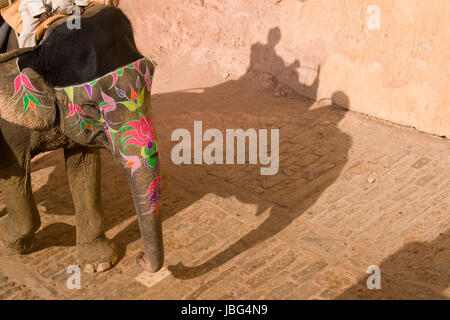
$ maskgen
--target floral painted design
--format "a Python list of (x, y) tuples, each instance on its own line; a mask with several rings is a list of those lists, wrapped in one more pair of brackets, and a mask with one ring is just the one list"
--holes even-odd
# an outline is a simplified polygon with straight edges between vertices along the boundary
[[(125, 168), (129, 169), (131, 177), (139, 170), (147, 169), (153, 171), (156, 178), (151, 182), (147, 193), (141, 196), (146, 199), (144, 203), (150, 204), (150, 209), (144, 215), (157, 211), (160, 205), (161, 186), (161, 179), (158, 166), (159, 162), (158, 151), (154, 123), (150, 106), (146, 100), (146, 94), (150, 93), (153, 79), (148, 63), (142, 63), (149, 60), (144, 58), (119, 69), (91, 82), (76, 86), (58, 89), (64, 91), (68, 98), (69, 104), (67, 118), (75, 118), (74, 126), (78, 125), (82, 132), (89, 130), (93, 132), (95, 128), (103, 129), (109, 139), (114, 150), (118, 144), (118, 151), (125, 163)], [(91, 100), (96, 99), (101, 117), (98, 121), (87, 119), (87, 115), (79, 106), (87, 101), (80, 102), (80, 97), (87, 97)], [(125, 108), (133, 115), (131, 120), (124, 123), (114, 123), (109, 116), (121, 108)]]
[(125, 152), (130, 145), (134, 145), (136, 147), (141, 148), (141, 154), (145, 163), (145, 165), (156, 170), (158, 160), (157, 155), (158, 154), (157, 145), (155, 138), (155, 131), (153, 123), (153, 119), (151, 119), (151, 110), (146, 114), (148, 115), (139, 114), (139, 119), (130, 121), (125, 124), (121, 127), (122, 134), (121, 139), (122, 150)]
[(119, 77), (123, 75), (124, 69), (123, 68), (116, 71), (111, 73), (111, 75), (113, 78), (113, 83), (111, 87), (110, 88), (110, 89), (114, 87), (116, 84), (119, 78)]
[(151, 207), (150, 210), (146, 213), (144, 215), (153, 213), (158, 211), (161, 204), (159, 198), (160, 200), (161, 192), (162, 192), (160, 188), (161, 182), (162, 182), (161, 177), (157, 177), (157, 178), (153, 180), (149, 187), (149, 189), (145, 196), (149, 197), (146, 203), (151, 203)]
[(113, 80), (112, 84), (110, 88), (111, 89), (115, 87), (119, 78), (123, 75), (125, 68), (132, 69), (136, 70), (140, 74), (144, 76), (145, 85), (146, 85), (148, 92), (151, 92), (151, 89), (153, 78), (147, 66), (146, 67), (146, 71), (144, 74), (141, 70), (140, 65), (141, 61), (146, 60), (148, 59), (144, 58), (133, 63), (124, 68), (118, 69), (120, 70), (115, 71), (110, 74), (112, 76)]
[[(101, 78), (102, 79), (112, 76), (112, 84), (110, 89), (113, 89), (118, 98), (117, 100), (113, 97), (104, 92), (102, 88), (99, 89), (103, 100), (99, 105), (100, 110), (102, 114), (102, 118), (97, 122), (85, 119), (85, 114), (81, 109), (74, 101), (74, 91), (80, 87), (82, 87), (88, 95), (89, 99), (92, 99), (98, 83), (100, 79), (95, 80), (85, 84), (71, 87), (62, 88), (70, 99), (68, 118), (77, 116), (77, 120), (73, 125), (80, 124), (82, 131), (88, 130), (92, 130), (93, 126), (104, 123), (108, 124), (105, 128), (112, 142), (114, 139), (113, 134), (118, 132), (109, 127), (115, 124), (108, 119), (108, 113), (115, 111), (118, 104), (122, 104), (131, 111), (138, 111), (144, 104), (146, 91), (150, 93), (152, 85), (153, 78), (147, 65), (144, 74), (140, 66), (142, 61), (148, 61), (148, 59), (144, 58), (124, 67), (119, 69)], [(130, 84), (129, 93), (125, 90), (116, 86), (119, 80), (124, 74), (125, 69), (136, 70), (138, 74), (135, 85), (136, 89)], [(144, 81), (144, 86), (140, 83)]]
[(75, 102), (74, 104), (74, 90), (71, 86), (67, 88), (63, 88), (69, 98), (70, 101), (69, 106), (69, 112), (67, 116), (67, 118), (71, 118), (75, 116), (77, 117), (77, 119), (73, 124), (75, 127), (78, 123), (82, 132), (83, 131), (88, 130), (93, 131), (94, 126), (98, 125), (100, 121), (96, 121), (89, 119), (85, 119), (86, 114), (82, 110)]
[(90, 99), (92, 99), (93, 86), (97, 83), (96, 79), (95, 81), (93, 81), (89, 83), (83, 85), (83, 87), (86, 91), (88, 94)]
[(127, 162), (125, 166), (126, 168), (130, 168), (131, 170), (131, 175), (133, 175), (135, 171), (141, 167), (141, 159), (137, 156), (127, 156), (121, 152), (120, 153), (124, 160), (128, 161)]
[(112, 122), (108, 120), (107, 115), (108, 113), (116, 110), (117, 108), (117, 106), (115, 100), (111, 97), (106, 94), (101, 90), (101, 95), (104, 101), (101, 102), (99, 106), (101, 112), (106, 123), (110, 124), (111, 126)]
[(151, 183), (148, 191), (146, 195), (150, 197), (147, 201), (147, 203), (154, 201), (156, 197), (160, 194), (159, 186), (161, 183), (161, 179), (162, 178), (158, 177)]
[(151, 92), (152, 84), (153, 80), (153, 76), (151, 75), (149, 70), (148, 67), (146, 67), (146, 71), (144, 77), (148, 93), (149, 92)]
[(49, 108), (43, 105), (39, 101), (37, 97), (45, 95), (36, 89), (32, 84), (28, 76), (22, 73), (18, 73), (20, 74), (15, 78), (14, 83), (14, 94), (11, 99), (15, 98), (18, 100), (22, 99), (23, 105), (24, 107), (21, 113), (22, 116), (30, 109), (37, 115), (37, 107), (45, 108)]
[(139, 90), (140, 88), (139, 94), (136, 92), (132, 86), (130, 86), (130, 91), (129, 98), (125, 91), (116, 87), (116, 91), (117, 95), (121, 98), (125, 98), (128, 100), (124, 101), (119, 102), (127, 107), (130, 111), (134, 111), (141, 107), (142, 107), (143, 104), (145, 99), (145, 87), (141, 89), (140, 86), (140, 81), (138, 77), (137, 81), (136, 86)]

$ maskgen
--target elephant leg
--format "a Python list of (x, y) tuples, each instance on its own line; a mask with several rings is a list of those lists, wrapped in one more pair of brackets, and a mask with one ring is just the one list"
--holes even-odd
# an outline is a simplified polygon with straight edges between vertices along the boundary
[(76, 259), (78, 264), (83, 267), (85, 272), (102, 272), (111, 268), (118, 260), (117, 250), (112, 241), (105, 236), (104, 227), (104, 213), (101, 196), (101, 176), (100, 153), (99, 149), (78, 146), (72, 149), (65, 149), (65, 156), (66, 168), (76, 213), (76, 238), (77, 248)]
[(21, 152), (12, 150), (4, 139), (0, 132), (0, 189), (7, 208), (7, 214), (0, 218), (0, 240), (12, 253), (25, 254), (31, 250), (34, 238), (34, 234), (40, 227), (41, 223), (39, 213), (36, 206), (32, 192), (31, 186), (30, 167), (30, 159), (25, 150)]

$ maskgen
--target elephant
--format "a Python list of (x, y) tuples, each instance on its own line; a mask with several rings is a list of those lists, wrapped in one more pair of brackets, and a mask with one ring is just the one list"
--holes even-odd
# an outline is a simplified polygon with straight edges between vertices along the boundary
[(159, 210), (161, 203), (161, 177), (159, 173), (159, 160), (153, 113), (150, 103), (151, 88), (156, 64), (138, 52), (134, 38), (131, 23), (120, 9), (110, 6), (99, 5), (86, 10), (81, 17), (80, 28), (73, 28), (63, 19), (50, 26), (41, 43), (35, 47), (16, 50), (0, 55), (0, 188), (8, 213), (0, 219), (0, 240), (9, 251), (18, 254), (25, 254), (32, 251), (35, 235), (41, 224), (40, 217), (33, 197), (30, 180), (30, 160), (38, 154), (62, 148), (76, 217), (76, 262), (85, 272), (102, 272), (111, 268), (118, 262), (117, 246), (105, 235), (103, 209), (100, 188), (101, 149), (110, 150), (114, 160), (127, 176), (135, 207), (145, 250), (135, 259), (143, 269), (150, 272), (156, 272), (162, 268), (164, 257), (161, 220)]

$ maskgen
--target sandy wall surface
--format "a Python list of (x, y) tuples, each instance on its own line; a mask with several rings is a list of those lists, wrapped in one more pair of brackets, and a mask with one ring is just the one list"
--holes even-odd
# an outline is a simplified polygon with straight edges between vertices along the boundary
[(132, 20), (139, 47), (144, 54), (155, 59), (160, 64), (154, 90), (161, 92), (200, 87), (210, 87), (226, 81), (242, 78), (257, 71), (272, 75), (278, 80), (298, 92), (316, 100), (334, 97), (335, 102), (352, 110), (435, 134), (450, 136), (450, 33), (450, 1), (446, 0), (280, 0), (176, 0), (166, 1), (144, 0), (122, 0), (120, 6)]

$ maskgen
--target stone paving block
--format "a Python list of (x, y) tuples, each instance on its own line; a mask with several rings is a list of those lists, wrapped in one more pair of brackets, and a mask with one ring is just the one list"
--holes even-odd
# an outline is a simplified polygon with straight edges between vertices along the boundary
[(233, 272), (237, 270), (237, 266), (234, 266), (229, 269), (223, 272), (215, 278), (202, 285), (196, 290), (192, 293), (187, 296), (187, 299), (191, 300), (200, 298), (207, 290), (212, 290), (216, 286), (219, 291), (219, 293), (223, 293), (223, 288), (224, 290), (223, 284), (227, 282), (227, 280), (232, 278), (233, 276), (234, 278)]
[(313, 277), (313, 276), (317, 274), (328, 265), (326, 262), (322, 261), (317, 261), (308, 265), (300, 271), (295, 274), (291, 276), (297, 283), (301, 283), (306, 281)]
[(321, 290), (320, 286), (311, 281), (310, 281), (303, 284), (296, 289), (291, 295), (287, 297), (287, 299), (300, 300), (305, 300), (310, 298), (316, 294)]
[(282, 256), (277, 260), (271, 263), (265, 268), (261, 271), (256, 274), (251, 278), (246, 282), (252, 290), (254, 290), (266, 282), (266, 281), (285, 268), (295, 261), (296, 257), (292, 251), (288, 251), (287, 253)]
[[(267, 252), (264, 251), (257, 256), (254, 257), (250, 259), (247, 257), (245, 258), (246, 262), (240, 266), (240, 273), (247, 276), (253, 273), (260, 268), (266, 265), (273, 259), (283, 252), (283, 247), (284, 246), (280, 245)], [(239, 265), (239, 261), (237, 264)]]
[(288, 283), (285, 283), (279, 287), (271, 291), (265, 298), (265, 299), (272, 300), (276, 300), (285, 299), (297, 286), (297, 285), (291, 282), (286, 282)]
[(208, 234), (201, 236), (186, 246), (186, 250), (192, 252), (192, 253), (196, 253), (207, 250), (214, 246), (217, 242), (217, 239), (211, 234)]

